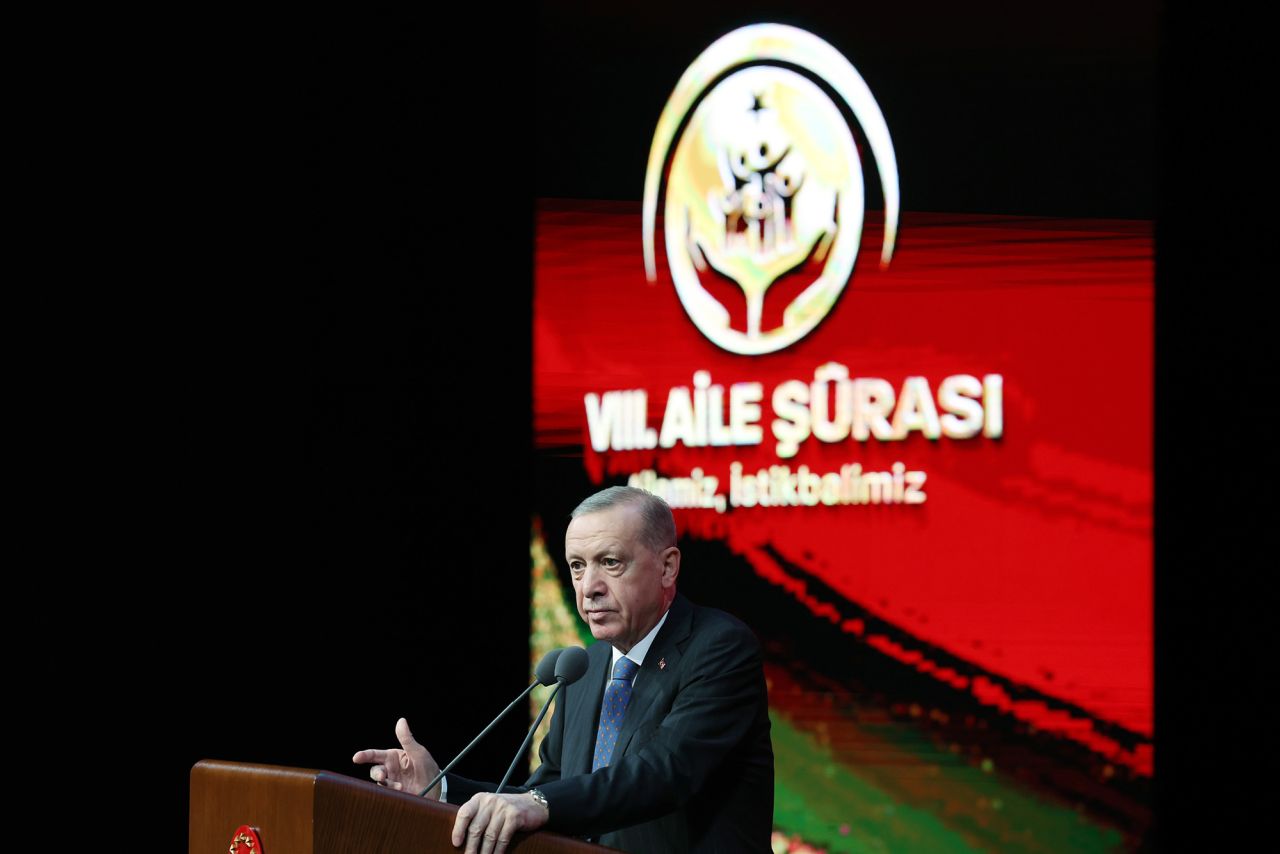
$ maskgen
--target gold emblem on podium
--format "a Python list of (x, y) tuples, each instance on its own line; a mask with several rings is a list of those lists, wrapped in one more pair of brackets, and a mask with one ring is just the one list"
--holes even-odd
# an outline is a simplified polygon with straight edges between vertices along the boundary
[[(892, 143), (882, 113), (860, 75), (836, 49), (810, 33), (789, 26), (762, 24), (734, 30), (707, 48), (682, 76), (661, 115), (650, 152), (644, 190), (643, 233), (646, 274), (651, 282), (657, 279), (655, 244), (658, 200), (664, 184), (663, 231), (668, 267), (679, 298), (696, 327), (717, 346), (737, 354), (756, 355), (779, 351), (804, 337), (831, 311), (852, 275), (861, 241), (865, 204), (862, 164), (844, 108), (861, 128), (876, 164), (886, 204), (881, 267), (892, 258), (899, 213), (898, 177)], [(769, 290), (781, 277), (793, 273), (813, 278), (781, 311), (781, 324), (766, 322), (765, 302)], [(728, 309), (705, 289), (702, 277), (719, 274), (737, 284), (745, 304), (745, 323), (735, 324)], [(823, 85), (843, 103), (831, 99)]]
[(243, 825), (236, 830), (228, 850), (228, 854), (262, 854), (263, 849), (256, 828), (247, 825)]

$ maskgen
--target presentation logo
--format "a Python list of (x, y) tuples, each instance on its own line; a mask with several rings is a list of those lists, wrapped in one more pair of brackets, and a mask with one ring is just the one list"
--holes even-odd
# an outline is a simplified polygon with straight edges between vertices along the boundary
[[(667, 262), (679, 298), (696, 327), (716, 345), (735, 354), (756, 355), (778, 351), (805, 337), (831, 311), (853, 274), (862, 235), (865, 201), (862, 164), (845, 109), (859, 126), (874, 159), (884, 197), (885, 217), (881, 267), (887, 267), (893, 253), (899, 217), (899, 184), (893, 145), (883, 115), (862, 77), (834, 47), (810, 33), (785, 25), (759, 24), (732, 31), (708, 47), (683, 74), (660, 117), (648, 159), (643, 200), (643, 236), (646, 276), (656, 282), (655, 237), (659, 196), (665, 188), (662, 224)], [(705, 288), (704, 277), (721, 276), (737, 284), (745, 304), (745, 321), (739, 304), (737, 317)], [(787, 275), (803, 276), (802, 289), (779, 313), (765, 311), (769, 288)], [(833, 91), (843, 104), (835, 103), (818, 81)]]

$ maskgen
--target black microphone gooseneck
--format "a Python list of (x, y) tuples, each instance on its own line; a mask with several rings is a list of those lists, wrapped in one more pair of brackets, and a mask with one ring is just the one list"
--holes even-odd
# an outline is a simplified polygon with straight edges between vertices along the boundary
[(562, 686), (574, 683), (583, 676), (588, 668), (589, 660), (585, 649), (578, 647), (566, 647), (555, 664), (555, 676), (556, 686), (546, 700), (496, 791), (501, 794), (512, 775), (518, 762), (528, 748), (535, 732), (545, 716), (551, 703)]
[(419, 795), (426, 796), (454, 766), (461, 759), (479, 742), (514, 708), (526, 698), (536, 686), (556, 684), (558, 689), (558, 662), (565, 649), (559, 648), (546, 653), (535, 668), (535, 680), (514, 700), (447, 765), (435, 776), (427, 787)]

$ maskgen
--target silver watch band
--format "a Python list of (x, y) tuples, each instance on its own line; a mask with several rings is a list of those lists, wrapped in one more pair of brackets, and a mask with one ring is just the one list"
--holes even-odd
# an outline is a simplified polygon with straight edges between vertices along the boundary
[(537, 788), (529, 790), (529, 793), (534, 800), (547, 810), (549, 816), (549, 805), (546, 796), (539, 790)]

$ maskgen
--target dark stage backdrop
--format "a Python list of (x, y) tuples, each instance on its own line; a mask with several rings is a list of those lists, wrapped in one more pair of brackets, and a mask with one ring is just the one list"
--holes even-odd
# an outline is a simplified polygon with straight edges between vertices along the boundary
[[(1206, 159), (1226, 127), (1239, 163), (1264, 164), (1263, 150), (1240, 124), (1254, 100), (1225, 62), (1243, 33), (1219, 35), (1145, 5), (986, 9), (737, 5), (651, 4), (602, 13), (590, 4), (547, 4), (516, 19), (465, 10), (425, 20), (343, 18), (219, 23), (199, 90), (173, 93), (199, 105), (189, 220), (196, 244), (173, 259), (175, 319), (164, 338), (182, 358), (157, 367), (162, 483), (154, 507), (164, 576), (178, 579), (152, 622), (133, 624), (127, 670), (142, 701), (113, 716), (137, 743), (165, 742), (159, 779), (144, 759), (173, 839), (185, 837), (186, 773), (199, 758), (237, 759), (349, 771), (354, 749), (388, 745), (400, 714), (441, 758), (450, 756), (525, 683), (530, 632), (530, 563), (564, 584), (558, 553), (567, 511), (588, 490), (661, 465), (588, 451), (585, 393), (646, 388), (655, 428), (674, 385), (695, 386), (692, 367), (709, 370), (711, 384), (760, 381), (768, 394), (780, 379), (812, 380), (814, 368), (845, 353), (809, 349), (783, 371), (744, 369), (751, 359), (718, 355), (671, 299), (669, 282), (639, 286), (650, 304), (659, 297), (679, 365), (646, 365), (639, 382), (613, 382), (610, 335), (636, 336), (616, 305), (565, 331), (595, 342), (590, 362), (568, 361), (577, 383), (557, 421), (535, 420), (534, 372), (539, 317), (564, 323), (588, 304), (535, 315), (535, 299), (557, 298), (541, 275), (588, 230), (590, 250), (643, 280), (639, 205), (652, 132), (677, 78), (707, 44), (737, 26), (772, 19), (816, 32), (856, 64), (886, 115), (902, 180), (901, 242), (887, 272), (864, 264), (816, 336), (839, 337), (853, 302), (919, 292), (922, 305), (950, 298), (929, 287), (977, 232), (999, 241), (965, 263), (994, 281), (1083, 270), (1129, 283), (1113, 303), (1060, 316), (1092, 331), (1092, 348), (996, 312), (977, 327), (995, 348), (968, 358), (845, 363), (852, 377), (884, 378), (900, 397), (907, 374), (925, 376), (934, 395), (946, 376), (999, 374), (1006, 380), (1004, 436), (880, 443), (885, 472), (906, 455), (930, 455), (928, 512), (963, 506), (931, 488), (950, 477), (971, 489), (1004, 464), (1032, 417), (1047, 418), (1078, 365), (1050, 351), (1087, 352), (1088, 370), (1139, 384), (1151, 351), (1152, 245), (1155, 249), (1155, 687), (1140, 684), (1133, 708), (1087, 694), (1102, 674), (1139, 682), (1133, 658), (1098, 664), (1068, 655), (1079, 694), (1036, 669), (956, 652), (935, 611), (888, 618), (911, 591), (903, 578), (892, 606), (848, 588), (806, 554), (802, 529), (777, 549), (681, 510), (690, 595), (748, 615), (767, 605), (771, 679), (795, 726), (778, 749), (809, 760), (786, 804), (812, 804), (824, 788), (838, 794), (821, 837), (811, 822), (781, 827), (834, 848), (895, 822), (975, 843), (1054, 847), (1063, 836), (1007, 836), (1010, 799), (1073, 822), (1102, 847), (1176, 838), (1213, 820), (1206, 841), (1242, 834), (1241, 785), (1228, 769), (1254, 752), (1254, 668), (1248, 614), (1259, 590), (1248, 539), (1264, 527), (1256, 503), (1205, 498), (1246, 494), (1250, 468), (1220, 464), (1205, 401), (1248, 400), (1260, 322), (1249, 250), (1265, 237), (1258, 216), (1229, 217), (1209, 178), (1156, 191)], [(1008, 513), (1043, 512), (1083, 536), (1151, 537), (1150, 466), (1146, 484), (1120, 496), (1091, 492), (1064, 502), (1024, 481), (1022, 497), (985, 495)], [(1151, 386), (1128, 397), (1073, 389), (1082, 409), (1121, 435), (1127, 462), (1149, 454)], [(462, 769), (489, 778), (505, 768), (526, 724), (513, 718)], [(1090, 477), (1115, 487), (1116, 467), (1086, 471), (1072, 453), (1024, 458), (1062, 483)], [(879, 252), (884, 198), (867, 152), (869, 204), (862, 254)], [(830, 507), (909, 527), (922, 521), (914, 506)], [(939, 674), (985, 678), (998, 690), (967, 700)], [(911, 767), (921, 787), (884, 801), (860, 786), (905, 780)], [(1036, 317), (1061, 310), (1015, 284), (1003, 292)], [(1107, 434), (1074, 433), (1068, 420), (1057, 444), (1111, 450)], [(928, 782), (934, 765), (944, 781), (986, 787), (948, 813), (956, 789)], [(1039, 397), (1028, 394), (1026, 365), (1063, 376)], [(811, 438), (791, 468), (840, 471), (802, 456), (836, 448)], [(1103, 761), (1079, 721), (1133, 761)], [(1066, 712), (1036, 721), (1001, 708), (1000, 689), (1017, 708)], [(889, 348), (920, 344), (883, 324), (876, 333)], [(937, 317), (909, 333), (946, 339)], [(995, 347), (1000, 329), (1018, 330), (1017, 347)], [(1018, 635), (1017, 620), (995, 615), (1005, 638)], [(822, 525), (813, 542), (831, 546), (837, 528)], [(1233, 726), (1213, 729), (1208, 711), (1221, 711)], [(838, 818), (852, 803), (881, 812)], [(775, 452), (768, 420), (760, 452)], [(1087, 600), (1066, 599), (1067, 618)]]
[[(413, 20), (337, 15), (208, 22), (210, 65), (201, 69), (199, 89), (175, 93), (199, 105), (192, 176), (194, 249), (176, 259), (174, 350), (187, 357), (160, 367), (174, 436), (163, 440), (164, 491), (155, 503), (166, 571), (178, 579), (152, 623), (128, 629), (142, 636), (129, 669), (144, 668), (136, 696), (149, 698), (123, 716), (135, 743), (168, 743), (161, 781), (171, 849), (185, 839), (188, 769), (202, 757), (272, 763), (368, 775), (349, 761), (358, 748), (395, 746), (394, 725), (401, 715), (440, 759), (451, 758), (526, 685), (528, 520), (532, 500), (529, 409), (532, 178), (492, 164), (510, 162), (510, 141), (498, 135), (503, 98), (487, 99), (486, 42), (505, 44), (495, 67), (514, 73), (529, 54), (516, 16), (494, 36), (481, 38), (477, 15), (457, 13)], [(465, 764), (465, 773), (484, 778), (506, 767), (528, 724), (513, 715)]]

